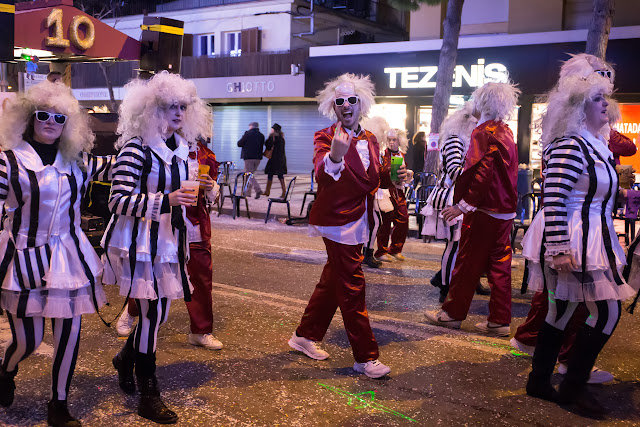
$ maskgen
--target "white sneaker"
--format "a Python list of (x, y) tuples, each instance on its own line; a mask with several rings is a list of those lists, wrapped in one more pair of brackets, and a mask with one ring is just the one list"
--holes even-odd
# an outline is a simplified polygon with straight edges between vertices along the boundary
[(125, 307), (123, 312), (119, 318), (116, 324), (116, 330), (119, 336), (129, 336), (133, 330), (133, 326), (136, 318), (128, 314), (128, 303)]
[(357, 373), (363, 373), (367, 376), (371, 378), (379, 378), (384, 376), (390, 373), (391, 369), (387, 366), (383, 364), (377, 359), (375, 360), (362, 363), (355, 362), (353, 368)]
[(306, 338), (297, 336), (294, 331), (293, 337), (287, 342), (289, 346), (294, 349), (302, 352), (309, 357), (316, 360), (323, 360), (329, 358), (329, 353), (319, 348), (317, 342), (306, 339)]
[(195, 346), (201, 346), (207, 349), (212, 350), (219, 350), (223, 348), (223, 344), (211, 334), (191, 334), (191, 332), (188, 336), (188, 343)]
[(508, 324), (504, 325), (491, 322), (480, 322), (475, 325), (475, 329), (488, 335), (502, 337), (508, 337), (510, 334), (510, 325)]
[(455, 329), (460, 329), (462, 321), (453, 319), (443, 310), (437, 311), (432, 311), (424, 313), (425, 319), (430, 323), (439, 326)]
[[(587, 383), (592, 384), (599, 384), (611, 381), (614, 379), (614, 376), (609, 372), (601, 370), (595, 366), (591, 370), (590, 376)], [(568, 368), (566, 364), (560, 363), (558, 366), (558, 373), (565, 375), (567, 372)]]
[(535, 351), (535, 346), (531, 346), (523, 344), (514, 337), (510, 341), (510, 345), (519, 351), (526, 354), (532, 357)]
[(386, 262), (392, 262), (396, 259), (390, 255), (385, 253), (378, 257), (374, 257), (379, 261)]

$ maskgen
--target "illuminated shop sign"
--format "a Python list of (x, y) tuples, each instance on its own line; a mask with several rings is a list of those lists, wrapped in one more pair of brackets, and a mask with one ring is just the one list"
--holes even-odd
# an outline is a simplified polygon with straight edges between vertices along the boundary
[[(488, 82), (508, 82), (508, 71), (506, 66), (500, 63), (493, 63), (485, 64), (485, 59), (479, 58), (476, 64), (470, 65), (469, 69), (462, 65), (456, 65), (454, 72), (453, 83), (452, 87), (463, 87), (463, 85), (470, 87), (479, 87)], [(419, 88), (435, 88), (436, 84), (437, 66), (413, 66), (409, 67), (390, 67), (384, 68), (384, 73), (388, 75), (388, 80), (389, 88), (393, 89), (399, 87), (404, 89)]]

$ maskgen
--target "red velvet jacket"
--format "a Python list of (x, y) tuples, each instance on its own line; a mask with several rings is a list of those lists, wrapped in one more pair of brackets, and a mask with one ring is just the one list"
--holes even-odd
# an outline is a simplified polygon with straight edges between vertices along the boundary
[[(203, 243), (210, 244), (211, 236), (211, 225), (209, 213), (206, 203), (203, 190), (201, 189), (198, 195), (198, 201), (197, 206), (190, 206), (186, 207), (186, 215), (189, 221), (195, 226), (200, 224), (200, 231)], [(217, 176), (219, 162), (216, 161), (216, 157), (214, 153), (204, 145), (198, 142), (197, 160), (199, 164), (210, 165), (209, 175), (215, 180)], [(196, 158), (196, 152), (190, 152), (189, 157), (193, 159)]]
[[(399, 189), (394, 186), (396, 185), (389, 185), (389, 189), (391, 200), (394, 206), (395, 207), (402, 206), (406, 206), (406, 200), (405, 195), (403, 189)], [(391, 162), (392, 152), (387, 148), (382, 155), (382, 170), (387, 174), (389, 174), (389, 180), (390, 178), (390, 168)], [(405, 155), (399, 152), (404, 160)], [(385, 185), (380, 187), (385, 188)]]
[[(330, 127), (316, 132), (314, 136), (314, 155), (313, 160), (315, 171), (316, 181), (318, 185), (316, 199), (311, 210), (309, 223), (318, 226), (341, 226), (357, 220), (365, 214), (365, 205), (372, 209), (373, 195), (379, 187), (381, 182), (379, 145), (376, 138), (370, 131), (362, 130), (358, 135), (353, 137), (351, 144), (344, 158), (345, 166), (338, 181), (336, 181), (324, 171), (324, 157), (330, 150), (336, 124)], [(368, 140), (370, 165), (366, 172), (357, 151), (356, 146), (359, 140)], [(387, 187), (390, 183), (388, 172), (383, 177), (383, 182)], [(368, 198), (368, 205), (364, 204)]]
[(458, 203), (462, 198), (470, 205), (484, 210), (499, 213), (512, 213), (516, 211), (517, 197), (517, 188), (518, 154), (511, 130), (504, 122), (500, 121), (489, 120), (475, 128), (472, 134), (469, 149), (466, 156), (464, 171), (456, 181), (454, 196), (454, 203)]
[(609, 144), (609, 148), (614, 156), (615, 162), (618, 166), (620, 163), (620, 156), (633, 156), (637, 152), (637, 148), (633, 141), (633, 140), (613, 129), (611, 129), (610, 133)]

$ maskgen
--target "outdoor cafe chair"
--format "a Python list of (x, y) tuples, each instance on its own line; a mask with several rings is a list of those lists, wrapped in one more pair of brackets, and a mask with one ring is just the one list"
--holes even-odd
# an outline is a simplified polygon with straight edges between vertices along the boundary
[(534, 193), (526, 193), (524, 194), (519, 194), (516, 209), (516, 216), (513, 221), (511, 236), (511, 247), (513, 252), (516, 253), (515, 242), (518, 232), (521, 228), (526, 233), (533, 219), (540, 208), (537, 195)]
[(268, 198), (268, 206), (265, 218), (265, 224), (268, 221), (272, 204), (273, 203), (286, 203), (287, 207), (287, 220), (291, 220), (290, 204), (290, 200), (292, 196), (293, 190), (295, 185), (296, 177), (293, 177), (290, 181), (287, 187), (286, 193), (285, 193), (284, 197), (280, 198)]
[(218, 213), (220, 213), (222, 207), (222, 203), (224, 199), (224, 187), (228, 188), (228, 193), (231, 193), (231, 184), (230, 177), (235, 167), (235, 163), (231, 161), (224, 161), (219, 164), (219, 170), (217, 182), (220, 187), (219, 193), (220, 195), (218, 201)]
[[(247, 194), (249, 182), (253, 175), (251, 172), (239, 172), (236, 176), (233, 190), (228, 197), (230, 197), (232, 202), (232, 215), (233, 219), (240, 215), (240, 200), (244, 199), (248, 218), (250, 218), (250, 213), (246, 194)], [(224, 200), (227, 196), (222, 196), (221, 198), (218, 216), (220, 216)], [(241, 178), (240, 187), (238, 185)]]
[(317, 194), (314, 187), (315, 170), (312, 170), (311, 173), (310, 190), (306, 192), (305, 193), (303, 199), (303, 200), (300, 211), (301, 216), (306, 202), (307, 196), (312, 196), (314, 200)]

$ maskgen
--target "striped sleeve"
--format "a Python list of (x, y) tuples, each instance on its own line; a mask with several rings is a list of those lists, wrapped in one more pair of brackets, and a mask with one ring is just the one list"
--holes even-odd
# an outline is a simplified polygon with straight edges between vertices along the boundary
[(145, 155), (142, 146), (135, 142), (131, 142), (124, 146), (118, 155), (113, 168), (113, 176), (111, 192), (109, 202), (109, 208), (113, 214), (138, 217), (151, 217), (152, 220), (159, 221), (160, 217), (161, 206), (163, 198), (163, 193), (153, 193), (139, 194), (140, 178), (144, 167)]
[(572, 139), (563, 139), (551, 143), (545, 153), (546, 166), (543, 192), (544, 196), (543, 206), (545, 219), (545, 230), (547, 254), (552, 256), (563, 253), (570, 253), (570, 242), (566, 203), (567, 198), (573, 190), (580, 176), (583, 172), (583, 155), (578, 143)]
[(103, 156), (97, 156), (84, 152), (82, 154), (83, 161), (88, 172), (88, 177), (89, 181), (95, 181), (108, 182), (112, 180), (112, 171), (115, 164), (116, 156), (111, 155)]
[(454, 135), (447, 139), (443, 145), (442, 152), (444, 166), (444, 171), (453, 183), (463, 171), (463, 156), (464, 146), (462, 141), (456, 136)]
[(0, 213), (2, 210), (2, 206), (7, 198), (9, 190), (9, 167), (7, 159), (5, 154), (0, 153)]

